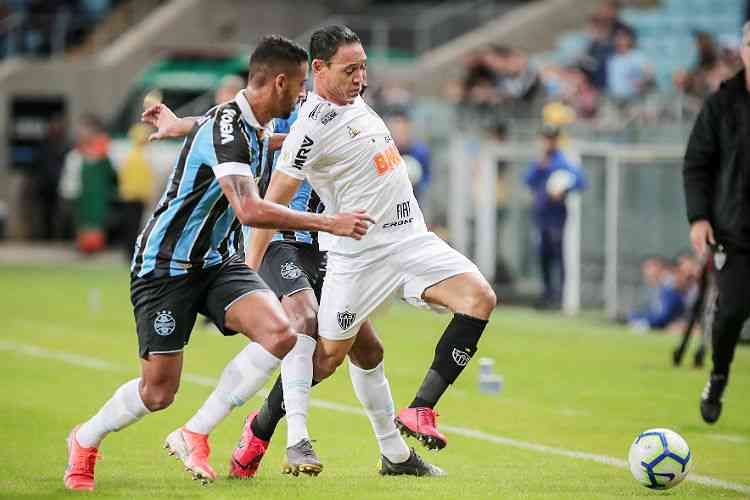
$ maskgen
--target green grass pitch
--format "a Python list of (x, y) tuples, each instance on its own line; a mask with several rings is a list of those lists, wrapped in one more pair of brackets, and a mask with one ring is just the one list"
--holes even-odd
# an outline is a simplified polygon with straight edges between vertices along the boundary
[[(244, 337), (223, 338), (210, 328), (197, 327), (186, 351), (185, 378), (173, 406), (107, 438), (100, 450), (103, 457), (97, 464), (97, 490), (86, 497), (147, 499), (202, 498), (408, 499), (511, 498), (642, 498), (664, 496), (679, 498), (745, 498), (750, 494), (750, 351), (739, 348), (721, 422), (712, 427), (701, 422), (697, 403), (708, 371), (670, 366), (670, 352), (677, 338), (658, 335), (639, 336), (588, 315), (577, 319), (500, 306), (481, 342), (478, 356), (494, 357), (496, 371), (504, 376), (505, 385), (500, 396), (479, 393), (478, 364), (475, 359), (437, 407), (450, 444), (440, 453), (416, 450), (449, 473), (448, 478), (384, 478), (377, 475), (378, 450), (366, 416), (347, 410), (359, 407), (344, 365), (333, 377), (313, 390), (315, 400), (344, 406), (312, 406), (309, 426), (325, 469), (318, 478), (283, 476), (280, 472), (286, 429), (281, 425), (256, 479), (249, 481), (226, 481), (227, 461), (239, 435), (244, 416), (262, 402), (256, 397), (232, 414), (212, 436), (212, 462), (222, 477), (206, 488), (193, 481), (162, 448), (164, 437), (188, 418), (210, 392), (209, 384), (244, 343)], [(130, 304), (127, 270), (118, 266), (0, 266), (0, 356), (0, 443), (0, 498), (71, 498), (82, 494), (63, 490), (62, 475), (66, 460), (64, 439), (71, 428), (94, 413), (121, 383), (138, 374), (137, 345)], [(386, 348), (386, 370), (398, 408), (409, 403), (430, 363), (435, 344), (449, 318), (396, 305), (376, 318), (375, 324)], [(695, 456), (693, 475), (708, 478), (701, 483), (686, 482), (667, 492), (653, 492), (635, 483), (627, 469), (567, 452), (625, 459), (630, 443), (639, 432), (654, 427), (670, 427), (685, 436)]]

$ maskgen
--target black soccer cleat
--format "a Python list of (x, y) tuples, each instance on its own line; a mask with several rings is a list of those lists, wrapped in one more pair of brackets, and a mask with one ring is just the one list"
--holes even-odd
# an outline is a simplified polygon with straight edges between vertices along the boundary
[(706, 423), (712, 424), (719, 420), (722, 409), (722, 404), (721, 399), (724, 391), (727, 385), (728, 379), (727, 375), (720, 375), (712, 374), (705, 386), (701, 397), (700, 408), (702, 417)]
[(426, 462), (411, 448), (409, 457), (406, 461), (399, 463), (394, 463), (390, 461), (382, 454), (381, 457), (379, 473), (382, 475), (408, 475), (421, 477), (424, 476), (434, 476), (432, 477), (447, 476), (446, 472), (440, 468)]

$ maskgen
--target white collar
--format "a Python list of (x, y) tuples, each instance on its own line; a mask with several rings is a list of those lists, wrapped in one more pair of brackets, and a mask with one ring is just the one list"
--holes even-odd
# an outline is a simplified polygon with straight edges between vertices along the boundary
[(236, 95), (234, 99), (240, 110), (243, 118), (249, 125), (258, 130), (263, 129), (266, 133), (273, 134), (273, 119), (262, 125), (259, 122), (254, 114), (250, 105), (245, 96), (244, 90), (240, 90)]

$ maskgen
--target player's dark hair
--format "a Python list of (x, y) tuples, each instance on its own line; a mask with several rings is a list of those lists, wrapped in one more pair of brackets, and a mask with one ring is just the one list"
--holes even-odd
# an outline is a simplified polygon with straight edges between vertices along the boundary
[(257, 46), (250, 56), (249, 65), (249, 79), (257, 81), (257, 77), (262, 76), (271, 76), (296, 69), (300, 64), (308, 61), (308, 54), (306, 50), (295, 42), (280, 35), (268, 35), (259, 39)]
[(320, 59), (327, 62), (332, 58), (340, 46), (357, 43), (361, 43), (359, 36), (347, 26), (343, 25), (331, 25), (314, 32), (310, 40), (310, 54), (312, 59)]

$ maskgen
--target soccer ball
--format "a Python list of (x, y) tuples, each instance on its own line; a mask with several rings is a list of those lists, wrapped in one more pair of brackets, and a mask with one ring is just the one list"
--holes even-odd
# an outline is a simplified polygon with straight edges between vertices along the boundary
[(668, 429), (659, 428), (646, 431), (637, 436), (630, 448), (628, 458), (630, 469), (635, 479), (645, 486), (652, 489), (669, 489), (683, 481), (688, 474), (692, 466), (692, 454), (686, 441), (677, 433)]
[(546, 183), (546, 190), (549, 195), (554, 196), (566, 193), (574, 185), (576, 180), (574, 174), (566, 170), (558, 169), (551, 173)]

